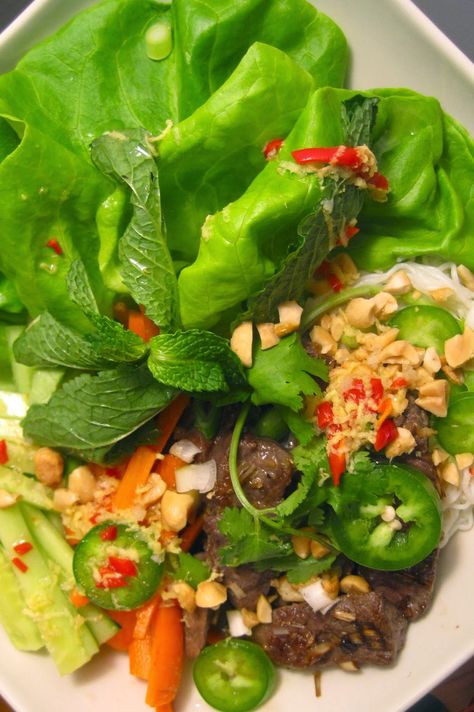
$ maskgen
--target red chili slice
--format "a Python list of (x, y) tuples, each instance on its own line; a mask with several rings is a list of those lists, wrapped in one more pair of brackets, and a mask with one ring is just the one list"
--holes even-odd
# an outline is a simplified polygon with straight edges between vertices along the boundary
[(29, 567), (19, 558), (15, 556), (12, 560), (12, 564), (19, 570), (23, 573), (27, 572)]
[(123, 575), (117, 574), (111, 566), (101, 566), (99, 569), (99, 573), (101, 578), (100, 581), (96, 582), (96, 588), (108, 589), (109, 588), (119, 588), (127, 586), (128, 584), (126, 579)]
[(21, 556), (25, 555), (26, 554), (30, 551), (32, 550), (33, 546), (31, 543), (26, 541), (22, 541), (17, 544), (13, 547), (14, 551)]
[(324, 401), (317, 406), (317, 421), (318, 427), (322, 430), (333, 424), (334, 417), (332, 404), (328, 401)]
[(123, 558), (112, 556), (110, 556), (108, 560), (109, 565), (115, 572), (124, 576), (134, 577), (138, 575), (138, 570), (136, 564), (130, 559)]
[(346, 460), (345, 453), (332, 450), (329, 454), (328, 458), (334, 486), (339, 486), (341, 477), (346, 469)]
[(373, 176), (367, 180), (367, 183), (372, 186), (379, 190), (385, 191), (389, 191), (389, 183), (388, 179), (379, 172), (375, 172)]
[(392, 442), (398, 437), (398, 432), (397, 427), (392, 419), (386, 419), (381, 425), (377, 432), (376, 439), (374, 446), (374, 449), (378, 452), (383, 449)]
[(310, 163), (323, 163), (352, 168), (353, 170), (357, 170), (362, 166), (359, 154), (356, 148), (341, 145), (336, 147), (330, 147), (308, 148), (297, 150), (292, 152), (292, 156), (297, 163), (302, 165)]
[(8, 462), (9, 458), (7, 444), (5, 440), (0, 440), (0, 465), (6, 464)]
[(374, 401), (378, 404), (382, 399), (384, 394), (384, 390), (383, 385), (381, 379), (377, 378), (370, 378), (371, 390), (371, 396)]
[(117, 527), (113, 525), (111, 525), (103, 529), (100, 533), (100, 538), (104, 541), (114, 541), (117, 537), (118, 532), (117, 531)]
[(58, 255), (62, 255), (63, 251), (59, 243), (56, 239), (52, 238), (52, 239), (48, 240), (46, 244), (46, 246), (54, 250), (54, 252)]
[(346, 237), (350, 240), (353, 237), (358, 233), (360, 232), (360, 228), (357, 227), (352, 225), (348, 225), (345, 229), (345, 233)]
[(275, 157), (281, 148), (283, 144), (284, 140), (282, 138), (278, 138), (270, 141), (266, 144), (263, 150), (264, 155), (267, 160), (269, 160)]
[(328, 282), (332, 290), (336, 293), (340, 292), (343, 288), (344, 286), (340, 279), (335, 275), (331, 272), (327, 277)]
[(352, 382), (352, 387), (343, 393), (344, 400), (351, 400), (357, 404), (366, 398), (366, 392), (365, 387), (362, 380), (355, 378)]
[(401, 377), (397, 377), (392, 383), (391, 382), (390, 389), (396, 389), (403, 388), (407, 386), (408, 386), (408, 382), (405, 378)]

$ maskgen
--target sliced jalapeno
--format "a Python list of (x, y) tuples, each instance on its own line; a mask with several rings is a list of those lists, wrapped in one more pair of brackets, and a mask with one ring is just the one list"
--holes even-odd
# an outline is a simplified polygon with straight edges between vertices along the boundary
[(399, 328), (399, 339), (405, 340), (418, 347), (427, 348), (434, 345), (438, 353), (444, 353), (444, 342), (462, 331), (459, 322), (446, 310), (440, 307), (424, 305), (413, 305), (402, 309), (390, 319), (390, 325)]
[(127, 610), (138, 607), (154, 594), (161, 581), (163, 565), (155, 561), (153, 552), (138, 532), (130, 529), (125, 525), (112, 522), (105, 522), (91, 529), (76, 547), (73, 562), (74, 577), (92, 603), (106, 609)]
[(197, 688), (204, 699), (209, 705), (222, 712), (249, 712), (264, 702), (272, 692), (275, 678), (275, 669), (267, 654), (256, 644), (245, 640), (229, 638), (216, 644), (204, 648), (194, 663), (193, 676)]
[(376, 472), (346, 473), (341, 483), (339, 504), (336, 512), (330, 515), (330, 526), (336, 544), (347, 557), (362, 565), (381, 570), (399, 570), (413, 566), (428, 556), (438, 544), (441, 531), (440, 499), (435, 489), (427, 477), (411, 467), (386, 463), (377, 465)]
[(442, 418), (436, 418), (434, 422), (434, 426), (437, 432), (437, 437), (442, 447), (448, 452), (453, 455), (468, 452), (474, 452), (474, 392), (467, 391), (454, 396), (450, 400), (446, 417)]

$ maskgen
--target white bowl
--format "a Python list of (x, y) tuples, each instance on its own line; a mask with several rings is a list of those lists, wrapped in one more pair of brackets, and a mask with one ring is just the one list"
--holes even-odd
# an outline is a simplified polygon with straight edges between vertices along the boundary
[[(407, 642), (396, 665), (389, 669), (368, 669), (351, 675), (337, 669), (324, 672), (322, 679), (322, 697), (315, 699), (312, 675), (282, 672), (277, 692), (262, 709), (267, 712), (309, 711), (328, 712), (402, 712), (474, 654), (474, 619), (471, 600), (472, 574), (474, 567), (474, 531), (462, 534), (458, 533), (442, 553), (440, 570), (434, 603), (429, 613), (419, 621), (409, 626)], [(353, 55), (351, 82), (353, 87), (406, 86), (438, 97), (446, 110), (472, 130), (474, 126), (473, 102), (474, 70), (472, 63), (408, 0), (319, 0), (316, 5), (339, 23), (349, 40)], [(65, 712), (101, 712), (105, 709), (117, 712), (145, 712), (145, 685), (128, 675), (128, 657), (105, 650), (83, 670), (66, 678), (59, 677), (50, 659), (44, 655), (20, 653), (13, 648), (0, 629), (0, 690), (17, 712)], [(7, 71), (38, 40), (54, 31), (78, 10), (92, 4), (92, 0), (36, 0), (0, 37), (0, 71)], [(189, 712), (210, 710), (193, 688), (188, 671), (175, 708), (176, 712)]]

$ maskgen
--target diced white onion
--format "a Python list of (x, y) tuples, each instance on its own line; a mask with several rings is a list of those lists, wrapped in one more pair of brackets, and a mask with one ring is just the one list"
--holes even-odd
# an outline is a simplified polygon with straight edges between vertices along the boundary
[(194, 459), (195, 456), (201, 452), (201, 449), (191, 441), (186, 439), (181, 440), (177, 441), (172, 445), (170, 449), (170, 453), (175, 456), (187, 463), (191, 463)]
[(217, 473), (216, 461), (212, 459), (204, 463), (186, 465), (176, 470), (176, 489), (178, 493), (188, 492), (192, 490), (196, 490), (201, 493), (206, 493), (212, 490), (215, 485)]
[(242, 613), (238, 610), (227, 610), (227, 618), (230, 635), (233, 637), (251, 636), (251, 631), (246, 625), (243, 619)]
[(320, 579), (304, 587), (300, 587), (299, 591), (304, 599), (313, 610), (315, 613), (334, 603), (334, 600), (325, 590)]

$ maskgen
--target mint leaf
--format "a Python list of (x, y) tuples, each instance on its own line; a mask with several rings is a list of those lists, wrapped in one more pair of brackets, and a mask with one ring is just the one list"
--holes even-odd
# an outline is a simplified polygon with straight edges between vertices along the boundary
[(275, 534), (275, 530), (271, 529), (258, 520), (253, 518), (246, 509), (235, 508), (225, 508), (218, 526), (221, 532), (226, 536), (228, 543), (218, 551), (222, 565), (236, 566), (246, 563), (260, 562), (267, 559), (288, 555), (292, 553), (293, 549), (289, 540), (284, 540)]
[(156, 379), (162, 383), (190, 392), (227, 392), (232, 389), (246, 387), (246, 382), (240, 360), (231, 350), (227, 340), (211, 332), (193, 329), (172, 334), (161, 334), (150, 340), (150, 355), (148, 359), (148, 367)]
[(371, 133), (374, 127), (377, 114), (379, 99), (376, 97), (368, 97), (358, 94), (343, 102), (341, 109), (343, 123), (345, 131), (345, 141), (347, 146), (352, 146), (369, 145), (371, 138)]
[(138, 429), (164, 408), (176, 396), (176, 391), (155, 381), (143, 363), (139, 366), (124, 366), (99, 373), (95, 375), (83, 374), (69, 381), (56, 391), (46, 405), (32, 405), (22, 423), (25, 436), (40, 445), (62, 448), (97, 461), (102, 461), (110, 447)]
[(61, 366), (75, 369), (98, 370), (114, 367), (118, 364), (136, 361), (146, 353), (145, 344), (133, 333), (125, 330), (120, 324), (104, 316), (94, 315), (97, 327), (97, 332), (84, 335), (60, 323), (50, 314), (46, 312), (32, 322), (14, 343), (13, 350), (17, 362), (30, 366), (38, 367)]
[(72, 301), (86, 314), (98, 314), (99, 310), (96, 298), (92, 289), (88, 275), (83, 262), (79, 259), (75, 259), (71, 264), (68, 272), (66, 282), (69, 295)]
[(144, 306), (146, 314), (164, 331), (175, 328), (179, 323), (178, 294), (176, 274), (167, 244), (162, 216), (158, 171), (148, 134), (142, 129), (106, 133), (93, 142), (91, 152), (92, 161), (104, 174), (128, 186), (131, 192), (132, 218), (119, 243), (119, 256), (122, 278), (137, 303)]
[(192, 554), (182, 552), (176, 555), (171, 553), (168, 557), (168, 562), (169, 566), (167, 572), (174, 580), (186, 582), (194, 588), (197, 588), (198, 584), (208, 579), (211, 574), (211, 570), (209, 566), (199, 559), (195, 558)]
[(327, 380), (328, 372), (327, 366), (323, 361), (310, 357), (305, 351), (297, 334), (293, 334), (281, 340), (275, 347), (263, 351), (259, 348), (255, 355), (253, 366), (249, 369), (247, 375), (249, 383), (254, 390), (252, 401), (255, 405), (274, 404), (285, 406), (295, 411), (301, 410), (303, 403), (303, 395), (312, 395), (320, 393), (320, 388), (312, 376)]

